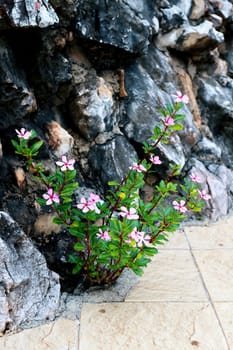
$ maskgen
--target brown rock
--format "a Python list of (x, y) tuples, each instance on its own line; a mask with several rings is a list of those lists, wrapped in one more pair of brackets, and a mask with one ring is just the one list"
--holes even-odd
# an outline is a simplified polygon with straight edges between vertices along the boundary
[(15, 175), (17, 184), (19, 188), (21, 188), (25, 187), (25, 179), (26, 179), (24, 170), (21, 168), (19, 167), (15, 169)]
[(193, 0), (192, 3), (192, 8), (191, 13), (189, 17), (192, 20), (196, 20), (202, 17), (205, 13), (205, 1), (203, 0)]
[(57, 217), (54, 214), (50, 213), (45, 213), (47, 214), (40, 215), (37, 219), (34, 225), (34, 227), (35, 233), (41, 235), (39, 234), (49, 235), (54, 232), (54, 233), (58, 233), (60, 231), (60, 227), (62, 226), (53, 223), (53, 218)]
[(182, 86), (182, 91), (189, 96), (189, 103), (190, 109), (193, 114), (193, 118), (196, 126), (200, 131), (201, 124), (202, 124), (200, 111), (197, 102), (193, 86), (192, 81), (189, 75), (184, 69), (180, 67), (175, 68)]
[(65, 154), (70, 152), (72, 150), (73, 144), (73, 137), (63, 128), (56, 121), (52, 121), (52, 122), (48, 124), (48, 136), (47, 134), (49, 144), (53, 150), (55, 155), (58, 157), (60, 157)]

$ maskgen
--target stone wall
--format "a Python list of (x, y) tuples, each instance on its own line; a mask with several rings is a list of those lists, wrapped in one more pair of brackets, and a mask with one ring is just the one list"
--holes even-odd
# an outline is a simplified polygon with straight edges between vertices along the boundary
[(150, 183), (165, 177), (169, 160), (183, 168), (179, 181), (191, 171), (195, 171), (202, 179), (213, 199), (204, 214), (214, 220), (226, 214), (232, 208), (233, 190), (233, 107), (232, 103), (233, 89), (233, 54), (232, 43), (233, 21), (233, 1), (222, 0), (71, 0), (0, 0), (0, 210), (9, 213), (45, 255), (50, 267), (62, 273), (69, 265), (66, 257), (72, 246), (70, 238), (58, 227), (51, 224), (52, 213), (40, 211), (35, 201), (36, 196), (44, 190), (30, 175), (24, 172), (22, 160), (15, 156), (10, 140), (15, 137), (15, 128), (23, 127), (36, 130), (39, 136), (45, 143), (38, 157), (49, 171), (53, 170), (54, 160), (67, 152), (76, 158), (79, 184), (84, 192), (91, 188), (103, 196), (108, 180), (121, 179), (135, 158), (140, 157), (143, 142), (151, 135), (154, 126), (160, 123), (159, 109), (172, 101), (171, 95), (179, 90), (190, 96), (190, 105), (183, 108), (187, 116), (183, 131), (173, 135), (170, 145), (160, 146), (158, 151), (165, 165), (155, 178), (149, 181), (146, 189), (150, 194)]

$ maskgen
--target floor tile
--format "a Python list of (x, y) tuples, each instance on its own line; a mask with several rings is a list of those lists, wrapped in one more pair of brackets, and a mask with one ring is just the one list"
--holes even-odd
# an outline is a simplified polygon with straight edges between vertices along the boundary
[(7, 336), (0, 338), (0, 349), (3, 350), (77, 350), (77, 330), (78, 326), (77, 321), (75, 321), (64, 319), (60, 319), (56, 321), (39, 327), (28, 329), (16, 334)]
[(192, 350), (196, 349), (201, 350), (227, 350), (225, 339), (222, 333), (212, 308), (209, 304), (197, 303), (116, 303), (114, 304), (84, 304), (81, 315), (81, 324), (79, 336), (79, 350)]
[(233, 301), (233, 250), (220, 250), (206, 250), (202, 251), (197, 250), (193, 251), (194, 255), (207, 288), (213, 301)]
[(184, 231), (180, 230), (179, 230), (174, 233), (169, 233), (168, 236), (169, 241), (164, 244), (165, 245), (158, 246), (158, 249), (187, 249), (185, 250), (189, 249), (189, 246), (186, 238), (184, 234)]
[(217, 313), (223, 328), (229, 344), (231, 350), (232, 348), (233, 350), (233, 303), (227, 302), (223, 303), (219, 302), (218, 303), (214, 303)]
[(185, 232), (190, 243), (192, 249), (204, 249), (227, 248), (233, 248), (233, 217), (227, 217), (216, 223), (208, 226), (188, 226), (184, 228)]
[(169, 250), (161, 250), (158, 255), (156, 255), (153, 261), (147, 267), (143, 276), (139, 280), (135, 287), (133, 287), (126, 298), (126, 301), (202, 301), (207, 301), (208, 299), (207, 295), (203, 286), (197, 269), (193, 261), (190, 251), (186, 250), (179, 250), (175, 251)]

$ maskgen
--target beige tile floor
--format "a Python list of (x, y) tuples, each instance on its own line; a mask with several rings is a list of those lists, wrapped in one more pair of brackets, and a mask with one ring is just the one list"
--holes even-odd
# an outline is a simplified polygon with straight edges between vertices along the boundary
[(59, 320), (54, 323), (30, 330), (26, 330), (18, 334), (0, 338), (0, 350), (133, 350), (233, 350), (233, 215), (209, 226), (186, 226), (183, 231), (176, 232), (165, 246), (161, 248), (159, 253), (145, 271), (145, 273), (127, 295), (125, 302), (119, 303), (84, 303), (82, 310), (78, 338), (77, 334), (77, 322), (68, 320)]

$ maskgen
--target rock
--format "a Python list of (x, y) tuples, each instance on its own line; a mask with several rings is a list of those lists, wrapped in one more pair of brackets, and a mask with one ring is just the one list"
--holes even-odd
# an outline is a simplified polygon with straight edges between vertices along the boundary
[(55, 156), (59, 158), (63, 155), (64, 155), (68, 153), (68, 155), (71, 151), (74, 143), (73, 138), (66, 130), (59, 125), (59, 123), (52, 121), (47, 125), (48, 131), (47, 137), (48, 139), (48, 143), (51, 147)]
[(170, 3), (174, 4), (182, 10), (184, 14), (188, 16), (188, 15), (190, 12), (192, 4), (192, 0), (173, 0), (168, 2), (172, 2)]
[(192, 7), (191, 12), (189, 16), (190, 19), (193, 20), (197, 20), (204, 16), (206, 8), (205, 1), (203, 0), (193, 0), (192, 3)]
[[(1, 116), (0, 123), (0, 129), (5, 129), (12, 125), (17, 125), (17, 123), (22, 123), (22, 120), (29, 114), (35, 111), (37, 107), (35, 97), (33, 91), (29, 87), (24, 73), (21, 68), (18, 67), (15, 60), (13, 52), (10, 47), (8, 43), (4, 40), (0, 38), (0, 112)], [(4, 108), (7, 104), (8, 108)]]
[[(211, 194), (211, 199), (206, 204), (206, 208), (205, 212), (208, 217), (213, 220), (216, 220), (223, 216), (227, 214), (229, 210), (229, 204), (228, 195), (229, 187), (226, 182), (222, 182), (223, 178), (216, 177), (216, 175), (211, 172), (199, 161), (195, 159), (191, 159), (190, 163), (192, 164), (192, 168), (190, 169), (190, 173), (194, 173), (201, 178), (202, 182), (202, 186), (207, 192)], [(209, 169), (215, 170), (210, 165)]]
[[(79, 64), (75, 64), (73, 69), (74, 73), (73, 82), (74, 90), (71, 94), (69, 106), (73, 123), (77, 127), (80, 134), (88, 140), (92, 140), (97, 137), (97, 134), (109, 131), (113, 128), (113, 122), (112, 118), (113, 114), (113, 93), (110, 86), (102, 77), (98, 77), (93, 69), (89, 69)], [(76, 75), (78, 71), (81, 74)]]
[(220, 0), (222, 1), (214, 0), (209, 0), (209, 6), (212, 11), (218, 14), (225, 19), (232, 15), (233, 7), (232, 2), (227, 0)]
[[(229, 194), (233, 194), (233, 171), (225, 166), (224, 164), (219, 164), (221, 165), (216, 164), (212, 164), (207, 168), (219, 178), (226, 187)], [(229, 208), (231, 208), (232, 201), (233, 200), (229, 201)]]
[(48, 57), (47, 53), (39, 55), (38, 61), (39, 73), (41, 82), (39, 83), (46, 85), (52, 94), (57, 93), (61, 85), (66, 83), (70, 83), (72, 78), (71, 65), (70, 61), (60, 53), (56, 53), (52, 54), (52, 57)]
[(15, 170), (15, 175), (17, 184), (19, 188), (24, 188), (25, 186), (26, 177), (25, 174), (24, 169), (20, 167), (17, 167)]
[(215, 142), (218, 142), (222, 150), (222, 157), (227, 167), (233, 167), (233, 160), (232, 153), (230, 150), (232, 146), (232, 135), (233, 131), (232, 124), (233, 113), (232, 100), (232, 93), (233, 81), (228, 77), (220, 76), (216, 77), (216, 79), (208, 77), (206, 78), (200, 78), (198, 82), (199, 84), (198, 96), (202, 112), (203, 120), (205, 119), (205, 123), (208, 125), (212, 132), (212, 138), (215, 134)]
[(48, 0), (33, 0), (35, 1), (29, 0), (13, 0), (11, 6), (5, 4), (6, 14), (10, 22), (10, 26), (15, 27), (37, 27), (44, 28), (54, 24), (58, 23), (59, 21), (58, 17), (53, 8), (50, 4)]
[[(176, 72), (179, 78), (180, 83), (182, 87), (181, 89), (188, 97), (189, 95), (189, 103), (188, 105), (191, 112), (193, 116), (193, 118), (191, 118), (187, 112), (187, 108), (185, 111), (188, 115), (189, 122), (187, 123), (187, 118), (185, 122), (184, 122), (186, 127), (183, 134), (187, 134), (182, 136), (184, 136), (189, 138), (189, 140), (187, 139), (186, 143), (191, 144), (197, 143), (198, 137), (197, 133), (198, 134), (195, 130), (192, 125), (193, 121), (198, 130), (200, 130), (201, 124), (201, 117), (199, 107), (197, 102), (195, 90), (193, 84), (193, 82), (189, 74), (180, 65), (173, 65)], [(189, 129), (191, 126), (191, 134)], [(188, 128), (187, 125), (185, 124), (188, 124)]]
[(174, 49), (178, 51), (190, 53), (193, 55), (198, 53), (198, 51), (203, 50), (209, 50), (214, 48), (224, 41), (224, 37), (223, 34), (215, 30), (212, 22), (206, 20), (200, 24), (196, 26), (191, 26), (191, 25), (176, 29), (171, 30), (170, 32), (163, 35), (159, 35), (156, 43), (161, 49), (166, 47)]
[(157, 30), (157, 24), (154, 19), (156, 16), (154, 3), (147, 0), (128, 0), (120, 2), (117, 0), (106, 1), (90, 0), (79, 0), (78, 2), (76, 26), (77, 33), (83, 38), (97, 41), (97, 42), (111, 45), (133, 53), (140, 53), (147, 49), (152, 31), (152, 29)]
[(119, 135), (110, 141), (103, 145), (95, 145), (91, 150), (89, 154), (89, 163), (92, 165), (90, 170), (95, 181), (97, 186), (97, 179), (100, 179), (102, 185), (106, 187), (108, 182), (112, 180), (120, 181), (128, 171), (129, 167), (136, 158), (137, 160), (137, 155), (133, 147), (127, 140), (125, 137)]
[(195, 145), (194, 149), (197, 154), (199, 153), (203, 153), (206, 157), (210, 157), (211, 154), (215, 156), (216, 158), (216, 160), (220, 160), (221, 158), (222, 153), (221, 148), (217, 146), (214, 142), (205, 137), (204, 137)]
[(44, 321), (53, 319), (59, 303), (60, 287), (58, 275), (48, 270), (45, 259), (23, 232), (12, 218), (6, 212), (0, 212), (0, 224), (1, 228), (0, 237), (0, 286), (0, 333), (2, 334), (10, 330), (15, 330), (25, 326), (28, 327)]
[(173, 5), (172, 7), (161, 9), (162, 14), (161, 23), (161, 28), (163, 32), (167, 32), (173, 29), (181, 27), (188, 23), (188, 21), (187, 17), (184, 13), (180, 7)]
[[(153, 128), (157, 125), (162, 126), (161, 119), (161, 115), (159, 115), (158, 110), (163, 109), (167, 103), (173, 103), (171, 95), (178, 90), (178, 81), (170, 64), (168, 58), (156, 48), (150, 47), (147, 55), (142, 57), (134, 64), (128, 67), (126, 71), (126, 87), (129, 97), (126, 106), (125, 117), (123, 114), (121, 122), (123, 126), (123, 132), (129, 139), (141, 144), (152, 136)], [(160, 145), (159, 149), (163, 156), (168, 161), (172, 160), (178, 165), (183, 167), (185, 160), (179, 135), (175, 135), (172, 139), (170, 145)], [(185, 121), (185, 132), (188, 136), (186, 140), (187, 151), (193, 143), (197, 142), (198, 136), (198, 132), (191, 113), (188, 107), (184, 107), (187, 117)]]
[(43, 235), (45, 236), (50, 235), (53, 233), (57, 233), (61, 230), (61, 226), (53, 223), (53, 219), (57, 216), (55, 214), (51, 213), (46, 213), (39, 215), (35, 222), (34, 227), (35, 236), (36, 235)]

